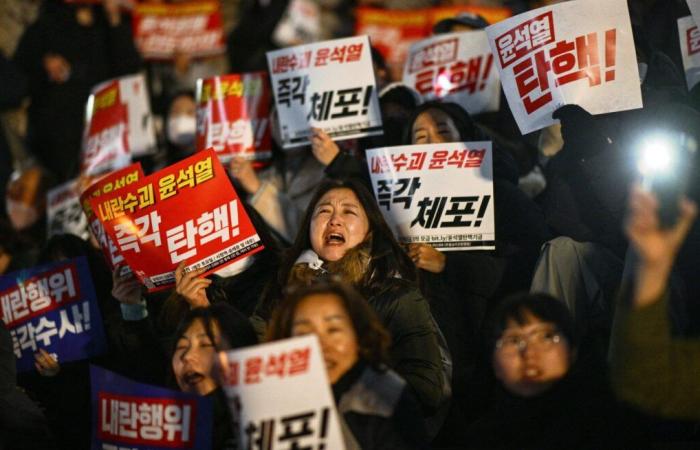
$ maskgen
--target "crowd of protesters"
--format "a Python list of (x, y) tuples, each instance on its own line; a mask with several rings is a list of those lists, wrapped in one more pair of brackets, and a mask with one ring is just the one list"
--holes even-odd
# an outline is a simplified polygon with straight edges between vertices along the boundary
[[(137, 381), (213, 398), (213, 448), (237, 448), (233, 424), (217, 371), (216, 352), (306, 334), (318, 335), (347, 449), (639, 449), (700, 443), (700, 306), (700, 228), (694, 220), (700, 195), (700, 178), (692, 160), (685, 195), (663, 200), (639, 186), (632, 152), (639, 135), (653, 128), (682, 136), (696, 146), (700, 141), (700, 98), (697, 86), (688, 93), (680, 59), (676, 19), (690, 14), (684, 0), (629, 0), (644, 108), (595, 116), (576, 105), (561, 106), (553, 115), (561, 124), (522, 136), (505, 100), (499, 112), (472, 116), (454, 102), (422, 102), (415, 91), (391, 78), (380, 53), (372, 52), (385, 134), (346, 142), (334, 142), (323, 130), (313, 128), (310, 145), (283, 151), (274, 106), (272, 112), (273, 161), (262, 168), (236, 157), (227, 166), (229, 176), (265, 247), (261, 252), (207, 277), (179, 266), (174, 289), (150, 295), (132, 274), (109, 270), (94, 240), (63, 234), (46, 239), (46, 192), (53, 186), (79, 176), (85, 105), (92, 88), (104, 80), (141, 71), (146, 74), (159, 134), (159, 151), (141, 160), (148, 173), (195, 153), (196, 112), (194, 90), (197, 77), (268, 69), (265, 52), (277, 48), (270, 35), (290, 2), (286, 0), (245, 0), (237, 3), (236, 22), (229, 31), (226, 58), (193, 59), (181, 54), (172, 62), (145, 62), (134, 45), (128, 12), (115, 0), (88, 3), (43, 0), (35, 21), (25, 27), (13, 54), (0, 55), (0, 109), (24, 108), (27, 127), (0, 126), (0, 275), (46, 263), (86, 255), (107, 337), (108, 353), (90, 360), (60, 364), (44, 349), (35, 353), (35, 371), (17, 375), (10, 333), (0, 324), (0, 449), (90, 449), (91, 423), (89, 364), (96, 364)], [(363, 151), (373, 147), (492, 140), (496, 250), (442, 252), (428, 244), (401, 245), (383, 217), (371, 189)], [(321, 0), (324, 39), (351, 35), (354, 7), (418, 8), (438, 5), (438, 1), (339, 1)], [(464, 15), (436, 24), (435, 33), (485, 28), (483, 17)], [(464, 2), (490, 6), (507, 6), (515, 13), (554, 2), (522, 1)], [(658, 217), (664, 200), (674, 202), (676, 215), (669, 225)]]

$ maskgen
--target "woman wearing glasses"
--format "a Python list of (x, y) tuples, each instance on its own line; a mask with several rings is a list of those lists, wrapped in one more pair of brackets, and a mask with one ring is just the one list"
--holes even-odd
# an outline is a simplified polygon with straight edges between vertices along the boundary
[(646, 448), (630, 435), (634, 429), (616, 404), (607, 386), (602, 365), (595, 367), (579, 353), (572, 317), (562, 302), (544, 294), (528, 294), (507, 298), (494, 313), (486, 339), (488, 343), (488, 355), (498, 387), (487, 411), (467, 429), (464, 443), (467, 448), (512, 449), (595, 449)]

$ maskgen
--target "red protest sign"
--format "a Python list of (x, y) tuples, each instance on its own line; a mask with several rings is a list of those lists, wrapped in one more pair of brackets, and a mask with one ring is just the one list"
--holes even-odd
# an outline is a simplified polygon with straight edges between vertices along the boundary
[(118, 264), (123, 263), (123, 258), (119, 253), (112, 240), (107, 236), (101, 223), (94, 213), (90, 204), (90, 199), (96, 198), (117, 191), (138, 181), (144, 178), (144, 174), (142, 169), (140, 163), (135, 163), (124, 168), (107, 175), (94, 183), (80, 195), (80, 203), (87, 218), (88, 222), (88, 226), (97, 241), (110, 268), (113, 269)]
[(128, 142), (127, 128), (128, 118), (127, 108), (120, 98), (119, 80), (112, 80), (95, 88), (87, 103), (86, 112), (86, 126), (83, 142), (82, 173), (89, 175), (94, 175), (110, 171), (128, 164), (131, 158)]
[(135, 6), (132, 13), (134, 40), (139, 50), (144, 58), (160, 60), (173, 58), (178, 53), (183, 53), (195, 57), (211, 56), (223, 53), (225, 48), (220, 2), (215, 0), (203, 0), (174, 3), (140, 3)]
[(271, 158), (271, 133), (269, 121), (270, 90), (267, 72), (253, 72), (255, 73), (233, 74), (198, 80), (196, 96), (197, 108), (197, 148), (201, 149), (213, 147), (224, 164), (234, 155), (240, 155), (252, 160), (262, 160)]
[(205, 267), (205, 275), (242, 258), (262, 250), (263, 246), (256, 232), (213, 149), (207, 149), (151, 175), (125, 189), (90, 200), (91, 207), (131, 269), (150, 291), (171, 287), (174, 283), (174, 269), (183, 261), (187, 261), (186, 272)]

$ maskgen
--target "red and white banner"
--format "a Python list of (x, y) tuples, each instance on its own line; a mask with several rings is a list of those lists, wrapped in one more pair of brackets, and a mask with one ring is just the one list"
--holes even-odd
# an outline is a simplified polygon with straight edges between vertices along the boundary
[(638, 108), (642, 107), (640, 82), (629, 14), (626, 0), (575, 0), (533, 10), (488, 27), (486, 31), (499, 69), (504, 90), (510, 107), (522, 133), (526, 134), (553, 124), (552, 113), (561, 106), (568, 104), (578, 104), (592, 114), (601, 114)]
[(368, 38), (361, 36), (322, 42), (267, 52), (268, 65), (280, 124), (283, 147), (287, 148), (308, 144), (312, 127), (322, 128), (334, 141), (381, 134), (383, 131)]
[(500, 80), (497, 69), (493, 63), (493, 57), (485, 31), (472, 31), (437, 35), (413, 44), (410, 49), (408, 59), (404, 68), (403, 82), (417, 91), (427, 100), (441, 99), (458, 103), (473, 115), (481, 113), (498, 111), (500, 100)]
[(208, 149), (176, 163), (116, 192), (90, 199), (90, 205), (119, 251), (138, 278), (151, 292), (175, 285), (174, 269), (183, 261), (187, 263), (185, 271), (205, 268), (205, 275), (263, 249), (261, 241), (242, 205), (213, 149)]
[(386, 59), (393, 80), (401, 79), (405, 62), (410, 48), (413, 43), (431, 35), (433, 25), (441, 20), (455, 16), (463, 11), (481, 15), (490, 23), (495, 23), (511, 16), (511, 12), (508, 8), (496, 7), (486, 7), (466, 5), (452, 7), (443, 7), (409, 10), (390, 10), (366, 7), (360, 7), (356, 9), (356, 34), (369, 36), (372, 43)]
[(225, 42), (224, 38), (220, 2), (216, 0), (202, 0), (173, 3), (157, 3), (149, 2), (136, 4), (132, 12), (134, 39), (137, 47), (144, 58), (160, 60), (173, 58), (178, 52), (194, 57), (201, 57), (221, 54), (225, 52)]
[(84, 239), (89, 238), (86, 216), (83, 213), (80, 202), (78, 180), (71, 180), (51, 190), (47, 194), (47, 229), (49, 238), (55, 235), (64, 234), (72, 234)]
[(678, 27), (680, 42), (680, 46), (683, 64), (688, 90), (691, 90), (700, 80), (700, 31), (692, 15), (678, 19)]
[(374, 149), (366, 151), (371, 181), (380, 210), (399, 241), (403, 243), (427, 243), (443, 251), (495, 249), (495, 230), (493, 184), (492, 142), (464, 142), (390, 147)]
[(156, 149), (155, 131), (151, 115), (149, 98), (144, 76), (140, 73), (108, 81), (95, 87), (87, 102), (85, 131), (83, 144), (82, 173), (89, 176), (101, 174), (119, 169), (129, 164), (133, 156), (141, 156), (154, 153)]
[(123, 264), (124, 260), (118, 251), (116, 246), (109, 236), (105, 232), (104, 228), (92, 209), (90, 199), (96, 198), (119, 190), (144, 178), (144, 174), (142, 169), (140, 163), (136, 163), (109, 174), (101, 178), (84, 191), (80, 196), (80, 204), (87, 219), (88, 226), (93, 235), (100, 246), (106, 261), (112, 271), (117, 264)]
[(270, 450), (299, 449), (345, 449), (336, 410), (318, 340), (315, 335), (306, 335), (224, 353), (220, 353), (224, 377), (223, 386), (226, 393), (240, 440), (238, 449), (264, 448)]
[(255, 73), (233, 74), (198, 80), (196, 93), (197, 113), (197, 149), (203, 149), (213, 147), (222, 163), (227, 163), (235, 154), (254, 160), (270, 159), (272, 154), (271, 130), (269, 121), (270, 87), (266, 72), (253, 72)]

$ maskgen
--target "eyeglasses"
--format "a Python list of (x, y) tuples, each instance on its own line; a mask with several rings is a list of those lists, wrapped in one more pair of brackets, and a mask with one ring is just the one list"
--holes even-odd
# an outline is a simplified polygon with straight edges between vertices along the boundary
[(504, 354), (513, 355), (523, 352), (529, 346), (535, 349), (544, 351), (549, 350), (560, 343), (564, 337), (556, 330), (547, 328), (531, 331), (530, 333), (517, 335), (516, 334), (504, 336), (500, 338), (496, 341), (495, 347)]

